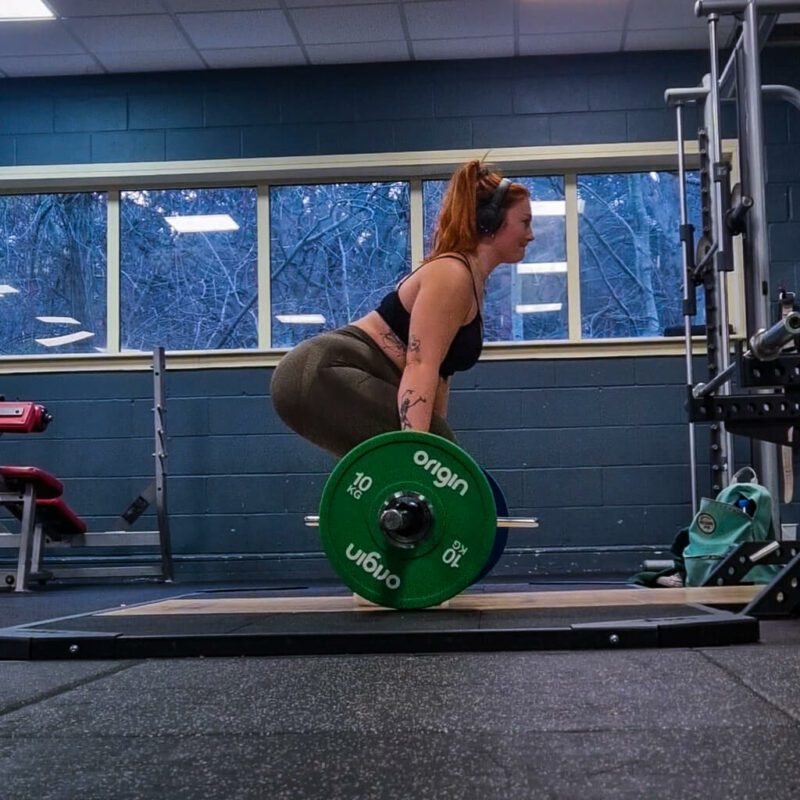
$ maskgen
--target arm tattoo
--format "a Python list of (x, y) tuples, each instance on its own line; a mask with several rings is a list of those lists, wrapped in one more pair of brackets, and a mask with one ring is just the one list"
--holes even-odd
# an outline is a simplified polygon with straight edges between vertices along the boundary
[(414, 406), (420, 403), (427, 403), (427, 399), (419, 395), (412, 389), (408, 389), (404, 391), (400, 404), (399, 410), (401, 430), (407, 430), (411, 428), (411, 424), (408, 419), (408, 411)]
[(382, 334), (383, 345), (384, 349), (399, 356), (404, 356), (406, 352), (406, 346), (398, 336), (392, 331)]
[(419, 354), (421, 351), (421, 342), (416, 336), (411, 336), (409, 341), (408, 348), (408, 352), (413, 352)]

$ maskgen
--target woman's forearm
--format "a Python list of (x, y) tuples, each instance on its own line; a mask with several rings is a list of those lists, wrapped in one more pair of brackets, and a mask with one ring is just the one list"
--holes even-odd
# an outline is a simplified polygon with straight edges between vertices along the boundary
[(435, 404), (439, 377), (437, 367), (429, 365), (409, 363), (405, 368), (398, 392), (398, 408), (401, 430), (408, 430), (429, 431)]

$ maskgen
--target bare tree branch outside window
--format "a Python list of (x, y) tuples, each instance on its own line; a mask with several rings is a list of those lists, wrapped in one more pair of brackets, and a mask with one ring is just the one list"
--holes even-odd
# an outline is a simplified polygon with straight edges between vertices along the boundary
[[(252, 188), (215, 188), (126, 191), (121, 197), (121, 333), (123, 350), (149, 350), (158, 345), (174, 350), (207, 350), (257, 347), (257, 296), (256, 190)], [(180, 232), (168, 221), (176, 217), (190, 220), (199, 216), (229, 217), (235, 230)]]
[(410, 268), (410, 228), (409, 187), (407, 182), (324, 184), (272, 187), (270, 195), (271, 223), (270, 227), (271, 257), (272, 341), (274, 347), (288, 347), (320, 332), (342, 326), (370, 311)]
[[(683, 325), (683, 271), (681, 247), (679, 239), (679, 205), (677, 176), (667, 172), (578, 175), (582, 338), (659, 337), (667, 328)], [(697, 172), (687, 175), (689, 220), (697, 227), (699, 223), (699, 182)], [(702, 322), (702, 312), (696, 321)]]
[(106, 193), (75, 193), (4, 196), (0, 200), (0, 353), (18, 355), (56, 353), (81, 353), (103, 351), (106, 346)]

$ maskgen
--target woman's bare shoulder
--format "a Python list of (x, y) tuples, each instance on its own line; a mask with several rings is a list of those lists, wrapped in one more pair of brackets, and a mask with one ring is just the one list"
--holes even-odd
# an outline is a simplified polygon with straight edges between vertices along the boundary
[(457, 285), (464, 283), (471, 286), (471, 268), (463, 255), (455, 253), (444, 253), (430, 260), (423, 265), (425, 269), (419, 273), (420, 278), (429, 278), (436, 283), (444, 281), (449, 283), (453, 282)]

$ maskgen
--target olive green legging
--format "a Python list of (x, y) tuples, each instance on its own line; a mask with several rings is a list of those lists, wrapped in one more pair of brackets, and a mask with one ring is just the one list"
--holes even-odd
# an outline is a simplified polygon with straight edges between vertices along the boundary
[[(346, 326), (340, 329), (320, 335), (296, 346), (280, 361), (273, 374), (271, 388), (273, 406), (280, 417), (295, 432), (339, 458), (358, 444), (376, 435), (400, 429), (397, 395), (402, 373), (367, 333), (354, 326)], [(433, 415), (430, 431), (455, 442), (455, 435), (442, 417)]]

